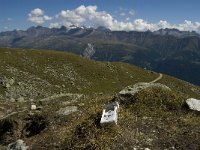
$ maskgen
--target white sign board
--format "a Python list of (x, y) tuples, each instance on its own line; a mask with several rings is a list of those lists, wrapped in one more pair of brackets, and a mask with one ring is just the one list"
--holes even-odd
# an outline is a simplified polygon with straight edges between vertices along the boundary
[(111, 123), (115, 122), (117, 125), (117, 120), (118, 116), (117, 111), (119, 107), (119, 106), (118, 102), (116, 102), (106, 105), (104, 109), (103, 110), (103, 111), (100, 123)]

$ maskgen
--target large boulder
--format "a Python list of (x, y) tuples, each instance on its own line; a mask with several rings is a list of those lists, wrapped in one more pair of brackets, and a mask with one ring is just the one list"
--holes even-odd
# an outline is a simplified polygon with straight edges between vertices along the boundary
[(144, 89), (152, 87), (155, 88), (155, 87), (167, 90), (170, 90), (170, 88), (165, 85), (158, 83), (138, 83), (136, 84), (132, 85), (134, 86), (129, 86), (119, 92), (119, 95), (124, 95), (128, 94), (133, 95), (138, 92)]
[(200, 111), (200, 100), (192, 98), (190, 98), (186, 100), (186, 103), (191, 110)]
[(143, 90), (149, 88), (158, 88), (158, 89), (170, 91), (171, 89), (165, 85), (158, 83), (138, 83), (136, 84), (132, 85), (134, 86), (129, 86), (120, 91), (118, 95), (114, 98), (114, 101), (117, 101), (123, 104), (129, 104), (133, 102), (131, 101), (135, 98), (133, 98), (136, 93), (138, 93)]
[(28, 145), (27, 147), (23, 140), (19, 139), (15, 142), (10, 144), (9, 143), (7, 150), (28, 150)]

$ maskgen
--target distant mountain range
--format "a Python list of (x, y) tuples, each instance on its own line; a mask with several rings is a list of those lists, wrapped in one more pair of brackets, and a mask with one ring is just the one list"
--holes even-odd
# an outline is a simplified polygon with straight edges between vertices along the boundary
[(40, 26), (32, 27), (26, 30), (27, 31), (19, 30), (9, 31), (0, 33), (0, 47), (30, 48), (33, 49), (48, 49), (65, 51), (74, 53), (89, 58), (102, 61), (118, 61), (130, 63), (148, 69), (168, 74), (190, 82), (195, 84), (200, 85), (200, 36), (197, 32), (181, 31), (174, 29), (162, 29), (153, 32), (149, 31), (142, 32), (134, 31), (112, 31), (104, 27), (91, 28), (71, 26), (67, 28), (63, 26), (60, 28), (48, 28)]

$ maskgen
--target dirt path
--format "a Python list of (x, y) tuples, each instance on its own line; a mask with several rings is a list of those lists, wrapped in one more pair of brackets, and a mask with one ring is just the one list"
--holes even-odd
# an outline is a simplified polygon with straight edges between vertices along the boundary
[(161, 73), (159, 73), (159, 77), (158, 77), (154, 80), (148, 83), (154, 83), (160, 80), (161, 78), (162, 80), (163, 74)]

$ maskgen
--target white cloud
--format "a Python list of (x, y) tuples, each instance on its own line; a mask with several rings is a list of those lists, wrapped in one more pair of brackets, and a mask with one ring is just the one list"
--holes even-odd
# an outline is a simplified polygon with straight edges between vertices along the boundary
[(115, 13), (123, 17), (126, 16), (127, 17), (131, 17), (135, 15), (135, 11), (132, 9), (128, 9), (120, 7), (118, 11), (115, 11)]
[(66, 10), (67, 11), (62, 10), (57, 16), (57, 17), (67, 21), (68, 22), (72, 23), (73, 24), (77, 25), (83, 22), (84, 20), (85, 22), (85, 18), (78, 14), (74, 11)]
[[(172, 24), (168, 22), (165, 20), (161, 20), (155, 23), (152, 23), (147, 21), (143, 19), (136, 19), (132, 21), (131, 21), (130, 17), (134, 15), (136, 15), (135, 14), (134, 10), (127, 10), (123, 9), (119, 10), (122, 12), (126, 11), (126, 15), (129, 14), (129, 16), (125, 18), (124, 17), (124, 21), (119, 21), (115, 19), (112, 15), (105, 11), (99, 11), (97, 10), (97, 6), (86, 6), (82, 5), (72, 10), (63, 10), (58, 13), (55, 18), (53, 22), (48, 25), (52, 28), (55, 27), (59, 27), (63, 25), (65, 26), (69, 26), (73, 24), (79, 26), (91, 26), (93, 27), (104, 26), (112, 30), (120, 30), (131, 31), (129, 30), (142, 31), (150, 30), (153, 31), (158, 30), (162, 28), (174, 28), (178, 29), (182, 31), (195, 31), (200, 32), (200, 22), (192, 22), (188, 20), (186, 20), (182, 23), (178, 24)], [(34, 18), (31, 22), (42, 23), (47, 20), (50, 20), (51, 18), (47, 16), (47, 17), (44, 16), (44, 12), (40, 9), (36, 9), (31, 11), (29, 15), (30, 18)]]
[(47, 21), (52, 19), (53, 18), (46, 15), (44, 15), (44, 11), (39, 8), (35, 8), (37, 9), (33, 9), (28, 15), (28, 20), (31, 22), (38, 24), (42, 24), (46, 22)]
[(126, 21), (129, 21), (131, 19), (128, 17), (127, 16)]
[(86, 6), (82, 5), (77, 8), (73, 10), (62, 10), (58, 15), (57, 13), (56, 18), (58, 18), (62, 21), (60, 23), (64, 25), (72, 25), (70, 24), (78, 25), (82, 25), (86, 24), (97, 27), (98, 26), (105, 26), (110, 28), (112, 27), (113, 17), (108, 13), (104, 11), (97, 11), (97, 6), (90, 6), (84, 7)]
[(14, 19), (10, 18), (7, 18), (7, 21), (12, 21)]
[(135, 15), (135, 11), (134, 10), (130, 10), (128, 13), (130, 14), (128, 15), (134, 16)]
[(125, 12), (121, 12), (120, 15), (121, 16), (125, 16), (126, 15)]
[(49, 27), (52, 28), (59, 28), (61, 25), (58, 23), (50, 23)]

